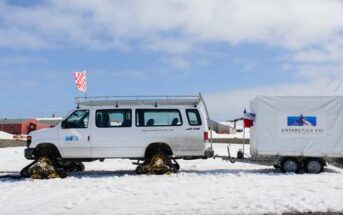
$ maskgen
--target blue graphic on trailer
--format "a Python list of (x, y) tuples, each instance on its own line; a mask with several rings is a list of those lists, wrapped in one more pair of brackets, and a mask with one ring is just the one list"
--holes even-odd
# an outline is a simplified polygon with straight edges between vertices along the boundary
[(65, 139), (65, 141), (68, 141), (66, 142), (71, 141), (78, 141), (79, 139), (79, 137), (77, 136), (66, 136)]
[(302, 114), (299, 116), (288, 116), (287, 121), (287, 125), (290, 126), (317, 126), (317, 117), (315, 116), (305, 116)]

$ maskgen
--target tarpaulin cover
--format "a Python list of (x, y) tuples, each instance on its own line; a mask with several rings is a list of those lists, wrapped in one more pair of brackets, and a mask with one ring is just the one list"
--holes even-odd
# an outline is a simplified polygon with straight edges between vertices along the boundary
[(336, 96), (300, 97), (277, 97), (261, 96), (254, 99), (251, 103), (251, 110), (256, 116), (253, 127), (251, 127), (251, 154), (256, 156), (263, 155), (298, 156), (321, 157), (343, 157), (343, 97)]

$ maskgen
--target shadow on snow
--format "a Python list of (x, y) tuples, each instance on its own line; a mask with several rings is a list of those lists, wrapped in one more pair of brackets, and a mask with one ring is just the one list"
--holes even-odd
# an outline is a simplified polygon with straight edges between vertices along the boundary
[[(194, 174), (203, 176), (210, 175), (230, 175), (234, 176), (249, 175), (273, 176), (280, 176), (285, 175), (279, 169), (267, 168), (262, 169), (224, 169), (202, 170), (181, 170), (175, 175), (182, 174)], [(76, 178), (80, 179), (85, 178), (108, 178), (117, 177), (132, 176), (141, 177), (136, 174), (134, 170), (118, 170), (114, 171), (106, 170), (89, 170), (82, 172), (68, 173), (68, 178)], [(32, 179), (21, 178), (18, 172), (12, 171), (0, 171), (0, 181), (4, 182), (5, 181), (31, 180)], [(329, 168), (325, 168), (324, 173), (340, 173), (333, 169)], [(295, 174), (289, 174), (292, 175), (297, 175)]]

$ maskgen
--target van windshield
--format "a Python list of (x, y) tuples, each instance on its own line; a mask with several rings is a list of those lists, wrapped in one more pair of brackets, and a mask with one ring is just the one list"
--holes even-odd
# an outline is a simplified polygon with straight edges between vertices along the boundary
[(64, 120), (64, 127), (62, 127), (68, 129), (73, 128), (86, 128), (88, 127), (89, 115), (89, 111), (87, 110), (79, 110), (75, 111)]

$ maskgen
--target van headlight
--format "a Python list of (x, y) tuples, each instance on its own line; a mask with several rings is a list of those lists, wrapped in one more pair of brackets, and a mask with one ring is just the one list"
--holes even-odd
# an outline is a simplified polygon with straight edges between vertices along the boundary
[(27, 147), (29, 148), (30, 145), (32, 141), (32, 136), (27, 136)]

